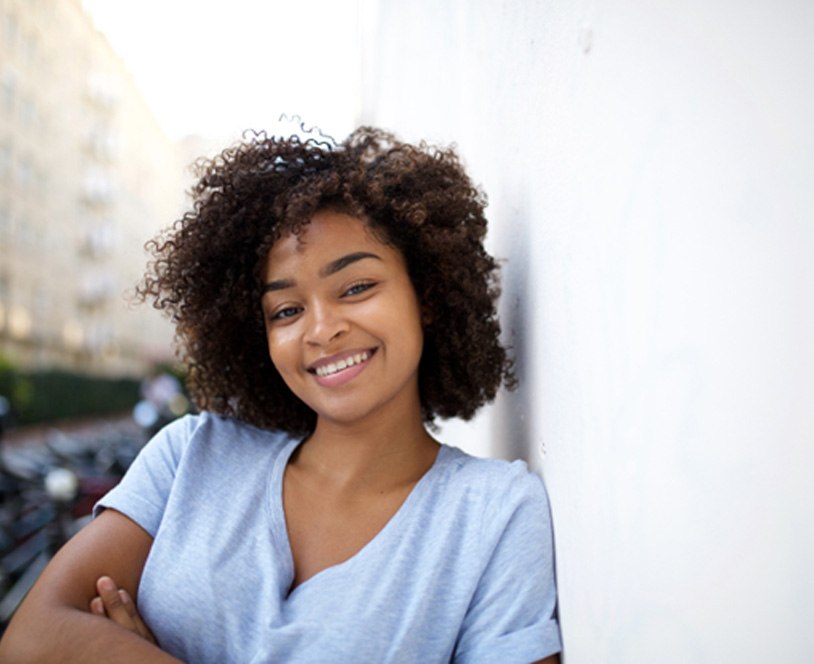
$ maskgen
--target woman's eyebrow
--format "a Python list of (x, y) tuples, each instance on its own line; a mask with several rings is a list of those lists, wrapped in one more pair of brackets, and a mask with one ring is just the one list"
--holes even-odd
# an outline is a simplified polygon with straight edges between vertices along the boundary
[(295, 285), (295, 281), (290, 279), (282, 279), (268, 282), (264, 285), (262, 293), (265, 293), (280, 290), (282, 290), (293, 287)]
[[(382, 260), (380, 256), (369, 252), (353, 252), (330, 262), (319, 271), (319, 276), (323, 278), (334, 274), (340, 271), (346, 267), (360, 260), (370, 258)], [(291, 288), (297, 284), (293, 279), (281, 279), (271, 281), (265, 284), (263, 289), (263, 293)]]
[(378, 255), (367, 252), (353, 252), (333, 261), (329, 263), (319, 271), (319, 276), (323, 278), (331, 275), (343, 269), (349, 265), (360, 260), (368, 258), (381, 259)]

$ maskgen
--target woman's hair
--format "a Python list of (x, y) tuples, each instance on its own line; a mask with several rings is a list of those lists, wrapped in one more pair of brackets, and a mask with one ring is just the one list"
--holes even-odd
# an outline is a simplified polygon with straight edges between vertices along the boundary
[(430, 423), (436, 416), (470, 418), (480, 406), (493, 399), (502, 382), (513, 387), (512, 364), (500, 342), (495, 306), (498, 293), (496, 262), (481, 244), (486, 233), (485, 196), (474, 188), (453, 150), (402, 143), (389, 133), (363, 126), (339, 144), (319, 133), (318, 138), (279, 137), (258, 133), (244, 135), (244, 141), (197, 165), (198, 182), (193, 189), (194, 206), (180, 220), (146, 245), (154, 258), (137, 292), (169, 315), (176, 326), (176, 342), (188, 370), (188, 386), (197, 406), (262, 427), (303, 434), (313, 431), (317, 415), (288, 389), (269, 358), (261, 304), (261, 271), (272, 243), (284, 235), (301, 232), (315, 213), (323, 209), (344, 212), (367, 222), (378, 237), (401, 251), (425, 316), (423, 353), (419, 365), (419, 386), (423, 418)]

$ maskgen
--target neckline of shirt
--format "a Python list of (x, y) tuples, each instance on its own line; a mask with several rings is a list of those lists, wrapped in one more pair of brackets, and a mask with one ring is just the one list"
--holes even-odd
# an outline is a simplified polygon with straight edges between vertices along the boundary
[[(301, 594), (302, 590), (318, 585), (320, 581), (345, 572), (368, 556), (377, 548), (384, 545), (412, 510), (414, 505), (428, 492), (443, 468), (454, 455), (454, 449), (442, 443), (433, 464), (419, 480), (396, 512), (373, 538), (348, 559), (324, 569), (300, 584), (289, 593), (287, 588), (283, 591), (287, 594), (286, 601), (290, 601)], [(302, 440), (292, 438), (279, 454), (272, 465), (269, 484), (268, 499), (272, 535), (277, 544), (277, 549), (285, 558), (277, 563), (285, 566), (281, 578), (286, 580), (290, 587), (294, 574), (294, 565), (283, 506), (282, 483), (285, 469), (292, 454)]]

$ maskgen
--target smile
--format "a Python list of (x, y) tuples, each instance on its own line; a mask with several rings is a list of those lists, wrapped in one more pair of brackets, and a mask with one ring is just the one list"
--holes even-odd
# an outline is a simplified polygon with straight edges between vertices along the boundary
[(315, 373), (319, 376), (323, 377), (331, 375), (355, 365), (361, 364), (369, 359), (371, 353), (364, 351), (348, 357), (334, 363), (330, 363), (315, 369)]

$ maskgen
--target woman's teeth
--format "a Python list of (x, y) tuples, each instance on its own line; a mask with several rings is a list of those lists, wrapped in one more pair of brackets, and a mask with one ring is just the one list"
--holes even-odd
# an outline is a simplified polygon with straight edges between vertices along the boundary
[(369, 352), (363, 352), (352, 356), (350, 356), (341, 360), (336, 363), (332, 363), (320, 367), (315, 370), (316, 375), (323, 377), (330, 375), (354, 365), (359, 364), (369, 359)]

